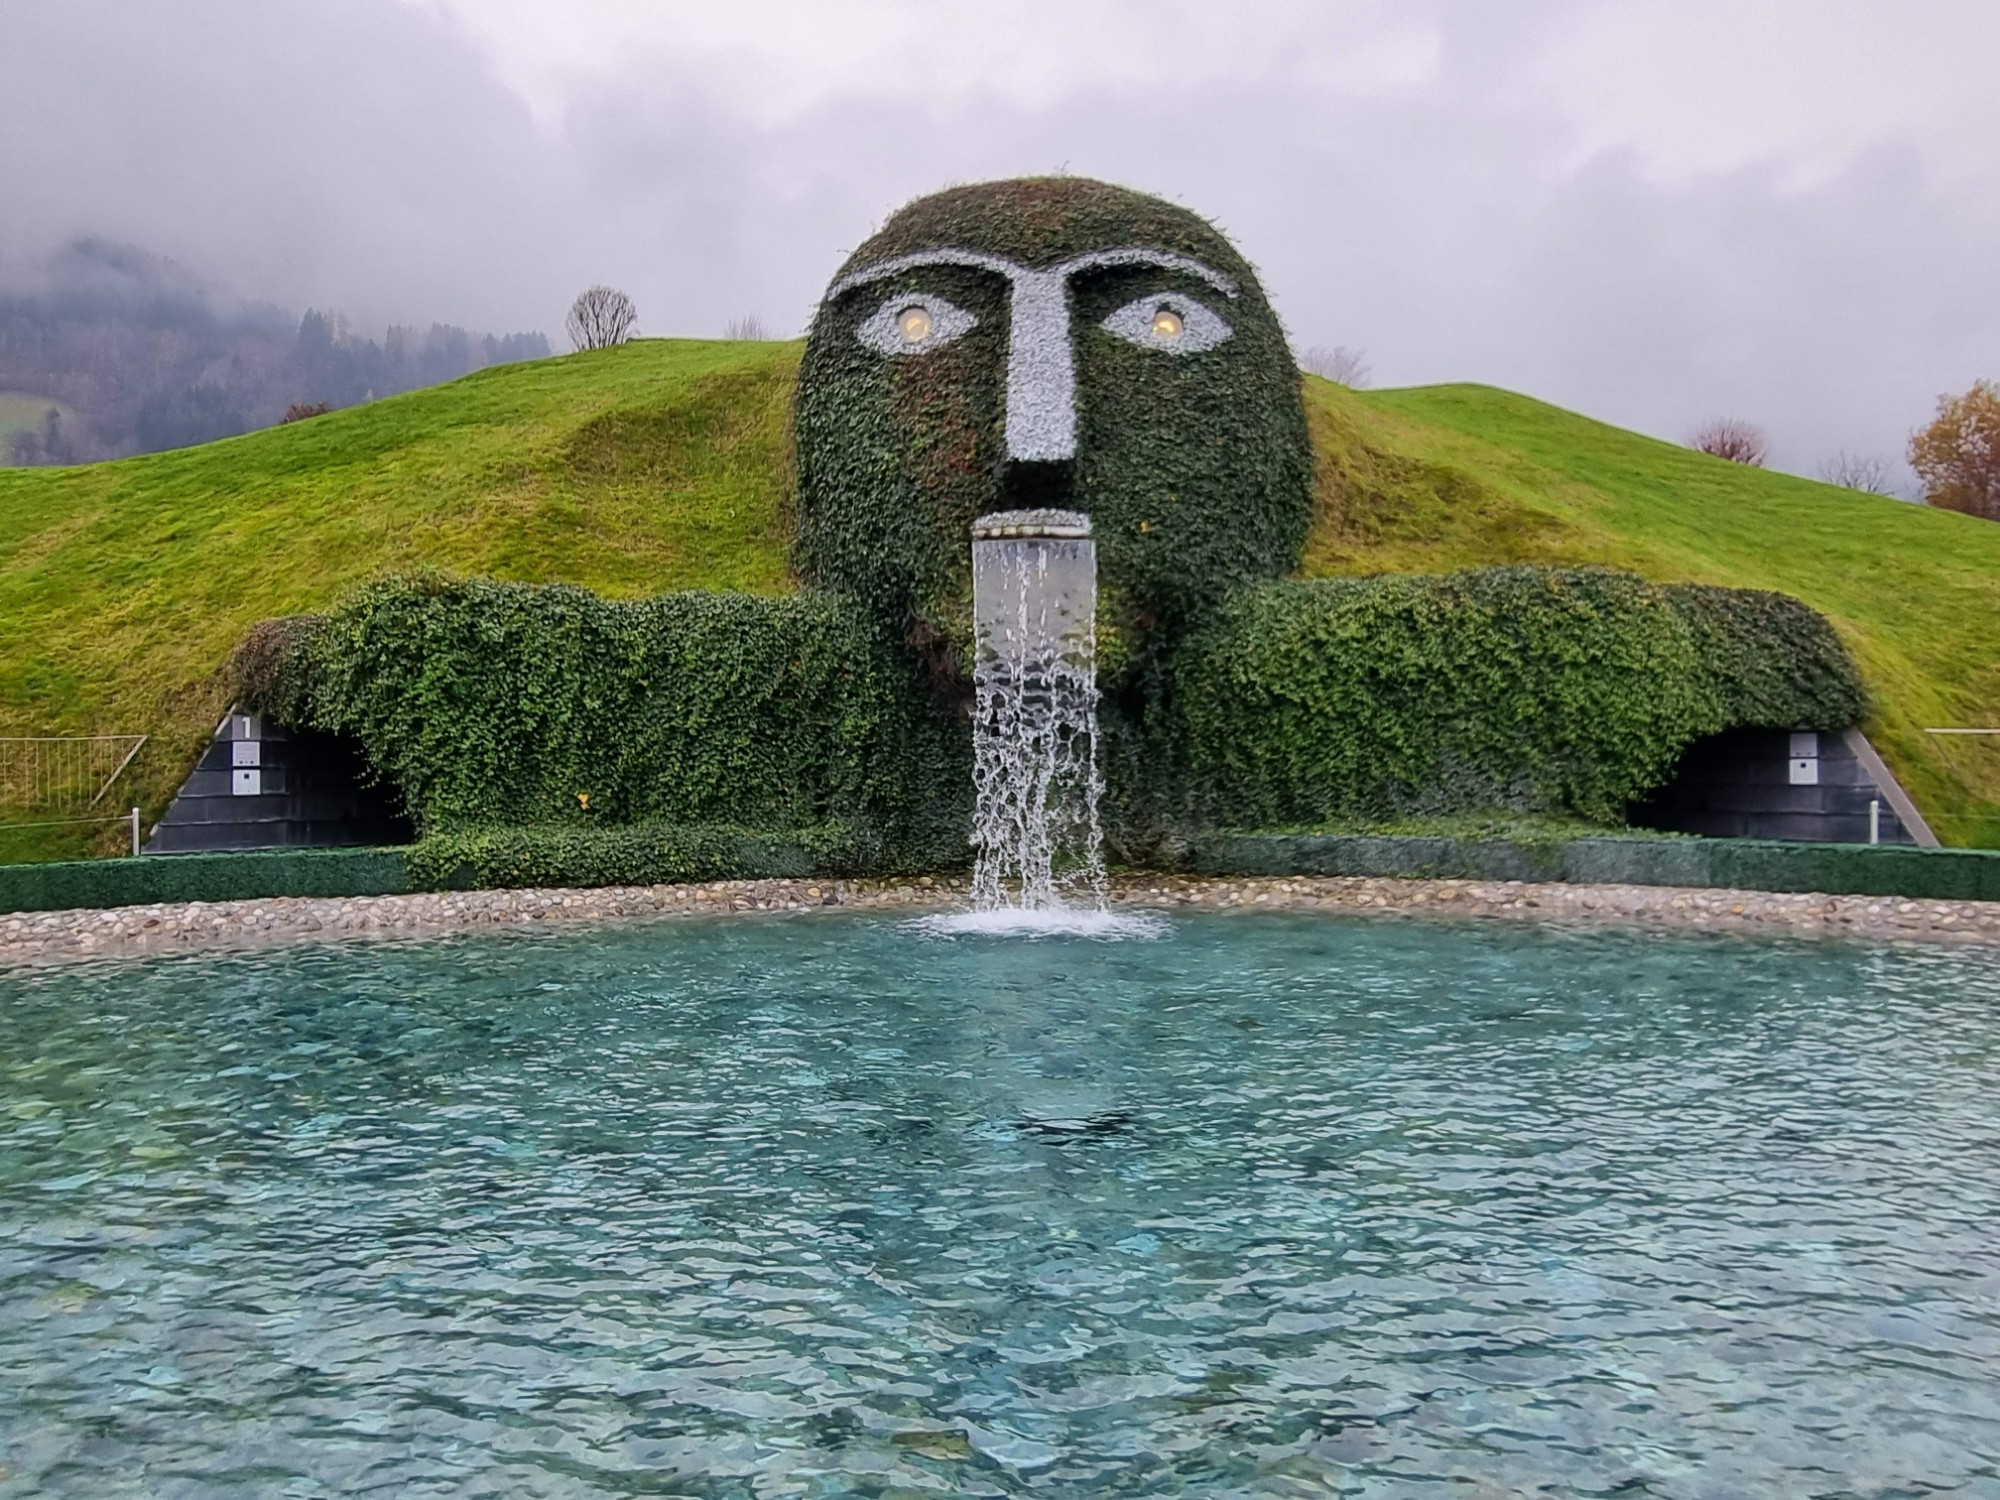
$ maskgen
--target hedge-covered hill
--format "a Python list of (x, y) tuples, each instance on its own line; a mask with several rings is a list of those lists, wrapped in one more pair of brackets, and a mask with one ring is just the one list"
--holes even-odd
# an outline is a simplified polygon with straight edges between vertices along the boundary
[[(149, 814), (156, 814), (224, 706), (226, 656), (258, 619), (325, 609), (352, 586), (391, 570), (425, 566), (504, 579), (571, 582), (623, 599), (688, 587), (775, 593), (790, 591), (787, 423), (798, 345), (643, 340), (616, 350), (488, 370), (440, 387), (201, 448), (70, 470), (0, 470), (0, 734), (148, 732), (155, 737), (138, 771)], [(1878, 707), (1872, 732), (1948, 842), (2000, 845), (2000, 742), (1925, 736), (1928, 725), (2000, 724), (2000, 656), (1990, 636), (2000, 612), (2000, 526), (1723, 463), (1497, 390), (1460, 386), (1356, 394), (1309, 380), (1308, 411), (1319, 453), (1318, 505), (1305, 568), (1310, 576), (1442, 570), (1515, 562), (1598, 563), (1653, 577), (1785, 591), (1832, 618), (1861, 663)], [(75, 850), (74, 843), (20, 834), (0, 842), (0, 858)]]

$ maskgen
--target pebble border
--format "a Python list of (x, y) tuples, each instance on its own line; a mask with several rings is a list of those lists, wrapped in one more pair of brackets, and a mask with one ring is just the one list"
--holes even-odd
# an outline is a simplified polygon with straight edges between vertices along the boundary
[[(964, 902), (970, 886), (964, 878), (924, 878), (908, 881), (825, 881), (782, 879), (582, 890), (502, 890), (343, 898), (285, 898), (0, 914), (0, 965), (247, 947), (365, 937), (412, 937), (500, 927), (706, 915), (799, 912), (828, 907), (859, 909), (931, 908)], [(1135, 907), (1346, 911), (1388, 915), (1520, 920), (1567, 925), (1675, 928), (1779, 936), (2000, 946), (2000, 903), (1676, 888), (1366, 877), (1212, 878), (1137, 875), (1114, 883), (1113, 901)]]

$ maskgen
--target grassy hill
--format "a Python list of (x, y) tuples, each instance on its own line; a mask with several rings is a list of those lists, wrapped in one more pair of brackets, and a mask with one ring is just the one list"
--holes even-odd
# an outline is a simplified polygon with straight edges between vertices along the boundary
[[(224, 708), (223, 662), (255, 620), (329, 606), (349, 586), (391, 569), (424, 566), (509, 579), (572, 582), (626, 598), (685, 586), (775, 593), (790, 589), (787, 418), (798, 345), (645, 340), (620, 349), (483, 371), (450, 384), (205, 447), (68, 470), (0, 471), (0, 735), (146, 732), (154, 737), (131, 775), (155, 815)], [(1439, 570), (1509, 561), (1602, 562), (1654, 577), (1782, 589), (1832, 617), (1856, 652), (1878, 698), (1877, 742), (1948, 842), (2000, 845), (2000, 743), (1924, 735), (1928, 725), (2000, 724), (2000, 657), (1989, 641), (2000, 598), (2000, 526), (1727, 464), (1494, 389), (1459, 386), (1355, 394), (1313, 379), (1308, 404), (1320, 453), (1319, 512), (1304, 565), (1310, 575)], [(0, 841), (0, 858), (73, 852), (88, 835), (37, 833)]]

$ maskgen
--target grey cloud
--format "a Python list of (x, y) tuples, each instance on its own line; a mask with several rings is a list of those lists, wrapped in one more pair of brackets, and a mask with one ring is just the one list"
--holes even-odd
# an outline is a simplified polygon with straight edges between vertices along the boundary
[(390, 0), (350, 0), (338, 7), (264, 5), (245, 0), (181, 0), (173, 6), (76, 2), (10, 12), (7, 49), (0, 53), (0, 197), (14, 223), (8, 248), (17, 262), (80, 232), (133, 241), (172, 257), (249, 296), (337, 305), (377, 322), (399, 314), (486, 323), (551, 320), (538, 269), (560, 249), (563, 183), (558, 152), (534, 131), (524, 108), (484, 76), (469, 51), (440, 28)]
[(1807, 472), (1837, 448), (1893, 455), (1939, 393), (1988, 373), (2000, 312), (1975, 293), (2000, 231), (1978, 203), (1927, 180), (1915, 152), (1890, 142), (1808, 188), (1788, 187), (1783, 163), (1663, 186), (1636, 157), (1611, 153), (1575, 165), (1573, 131), (1515, 86), (1521, 70), (1574, 6), (1434, 5), (1448, 39), (1430, 84), (1376, 97), (1329, 95), (1289, 77), (1076, 96), (1033, 109), (970, 93), (941, 108), (841, 94), (778, 127), (755, 127), (694, 58), (604, 80), (544, 128), (449, 25), (389, 0), (278, 8), (245, 0), (182, 0), (171, 8), (86, 0), (12, 16), (0, 70), (0, 246), (20, 258), (76, 232), (104, 233), (163, 251), (247, 296), (343, 308), (358, 319), (554, 329), (576, 288), (607, 280), (632, 292), (644, 332), (706, 334), (753, 310), (782, 332), (801, 329), (835, 265), (897, 203), (944, 182), (1067, 168), (1173, 196), (1219, 220), (1254, 260), (1299, 342), (1362, 345), (1382, 381), (1483, 380), (1677, 440), (1702, 419), (1730, 412), (1767, 425), (1781, 462)]

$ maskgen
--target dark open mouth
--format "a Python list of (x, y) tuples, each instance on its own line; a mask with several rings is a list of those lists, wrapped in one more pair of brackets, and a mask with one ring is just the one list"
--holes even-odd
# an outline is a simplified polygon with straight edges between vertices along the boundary
[(1074, 508), (1076, 464), (1073, 460), (1053, 461), (1008, 461), (1001, 464), (996, 489), (996, 509)]

